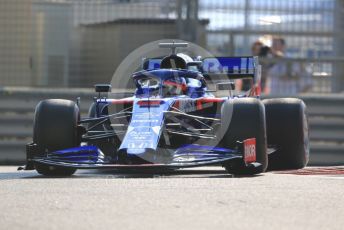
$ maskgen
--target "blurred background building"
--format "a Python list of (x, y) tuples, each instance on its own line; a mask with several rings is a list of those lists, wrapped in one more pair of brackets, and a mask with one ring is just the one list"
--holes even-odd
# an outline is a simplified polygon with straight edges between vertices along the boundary
[(181, 39), (196, 43), (218, 56), (239, 55), (251, 55), (251, 45), (259, 39), (269, 46), (273, 36), (281, 36), (286, 40), (285, 63), (301, 63), (308, 68), (313, 82), (312, 87), (308, 92), (325, 93), (344, 91), (344, 47), (343, 43), (344, 27), (344, 0), (338, 0), (193, 0), (24, 0), (0, 0), (0, 86), (63, 87), (90, 87), (97, 82), (109, 82), (116, 68), (123, 58), (136, 48), (150, 41), (169, 38)]

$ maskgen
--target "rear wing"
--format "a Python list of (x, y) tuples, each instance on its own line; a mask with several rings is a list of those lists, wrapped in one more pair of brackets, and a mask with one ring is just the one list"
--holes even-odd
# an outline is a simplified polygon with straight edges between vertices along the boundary
[(248, 78), (253, 79), (253, 84), (251, 88), (248, 93), (249, 96), (260, 96), (261, 92), (261, 66), (258, 61), (258, 57), (249, 56), (251, 57), (218, 57), (204, 58), (202, 61), (202, 68), (201, 72), (205, 77), (214, 82), (223, 82), (227, 80), (239, 79), (243, 79)]
[[(211, 78), (218, 78), (225, 77), (230, 79), (234, 79), (249, 78), (258, 79), (260, 74), (260, 67), (258, 61), (258, 57), (255, 57), (214, 57), (204, 58), (198, 63), (189, 63), (189, 67), (197, 65), (198, 71), (199, 71), (206, 76), (208, 76)], [(159, 69), (162, 58), (153, 58), (149, 59), (143, 59), (143, 69), (148, 70)]]
[(226, 77), (230, 79), (253, 78), (254, 79), (258, 78), (260, 73), (259, 68), (258, 57), (213, 57), (209, 58), (204, 58), (202, 61), (202, 68), (201, 72), (205, 75), (209, 75), (212, 78), (217, 78), (222, 76)]

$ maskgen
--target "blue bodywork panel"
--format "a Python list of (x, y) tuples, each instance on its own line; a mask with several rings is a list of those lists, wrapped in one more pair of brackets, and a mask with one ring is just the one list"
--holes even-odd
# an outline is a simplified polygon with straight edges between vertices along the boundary
[(205, 58), (203, 61), (202, 70), (203, 68), (203, 73), (211, 73), (218, 74), (216, 73), (229, 74), (252, 74), (252, 78), (255, 70), (254, 63), (254, 58), (252, 57), (217, 57), (215, 58)]
[[(146, 98), (144, 99), (135, 99), (133, 105), (133, 112), (132, 117), (125, 136), (120, 146), (119, 150), (125, 150), (128, 155), (132, 154), (137, 155), (144, 154), (147, 149), (156, 150), (159, 142), (164, 120), (164, 112), (169, 110), (170, 106), (173, 104), (174, 100), (173, 98), (167, 99), (152, 99)], [(154, 102), (158, 102), (158, 106), (152, 106), (149, 104)]]
[(98, 147), (94, 146), (81, 146), (79, 147), (71, 148), (52, 152), (47, 154), (47, 158), (58, 161), (68, 162), (89, 163), (104, 163), (104, 154), (100, 151)]

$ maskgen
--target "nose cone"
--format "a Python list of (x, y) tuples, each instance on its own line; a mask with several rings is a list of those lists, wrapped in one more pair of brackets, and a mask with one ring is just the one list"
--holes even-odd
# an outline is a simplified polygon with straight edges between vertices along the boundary
[(164, 112), (169, 110), (171, 106), (175, 99), (161, 99), (157, 100), (139, 99), (135, 99), (134, 104), (132, 117), (126, 133), (124, 138), (119, 149), (121, 151), (123, 151), (128, 158), (134, 156), (142, 158), (149, 162), (154, 162), (160, 157), (156, 155), (162, 131), (164, 120)]

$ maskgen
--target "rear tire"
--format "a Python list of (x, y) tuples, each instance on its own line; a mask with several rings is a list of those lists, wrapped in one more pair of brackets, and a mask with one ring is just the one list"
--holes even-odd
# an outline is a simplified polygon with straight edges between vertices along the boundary
[(269, 165), (268, 169), (271, 170), (299, 169), (304, 167), (307, 165), (309, 158), (309, 140), (308, 123), (306, 110), (306, 106), (302, 100), (294, 98), (285, 98), (281, 99), (270, 99), (262, 100), (265, 106), (267, 127), (267, 133), (268, 145), (275, 146), (278, 150), (270, 155), (269, 156)]
[(223, 136), (221, 146), (228, 148), (234, 148), (237, 141), (242, 141), (249, 138), (256, 138), (256, 162), (260, 163), (262, 166), (254, 170), (247, 168), (242, 160), (232, 161), (224, 166), (229, 173), (234, 174), (256, 174), (264, 172), (266, 169), (268, 164), (266, 135), (265, 118), (265, 112), (263, 104), (258, 99), (252, 98), (239, 98), (227, 101), (222, 105), (221, 114), (221, 136)]
[[(79, 108), (73, 101), (58, 99), (48, 99), (40, 102), (36, 107), (34, 122), (33, 140), (41, 150), (44, 155), (45, 150), (50, 152), (54, 151), (75, 147), (80, 145), (80, 138), (78, 135), (77, 127), (80, 117)], [(68, 176), (74, 174), (76, 170), (71, 168), (46, 166), (47, 165), (35, 163), (34, 165), (38, 173), (49, 176)]]

